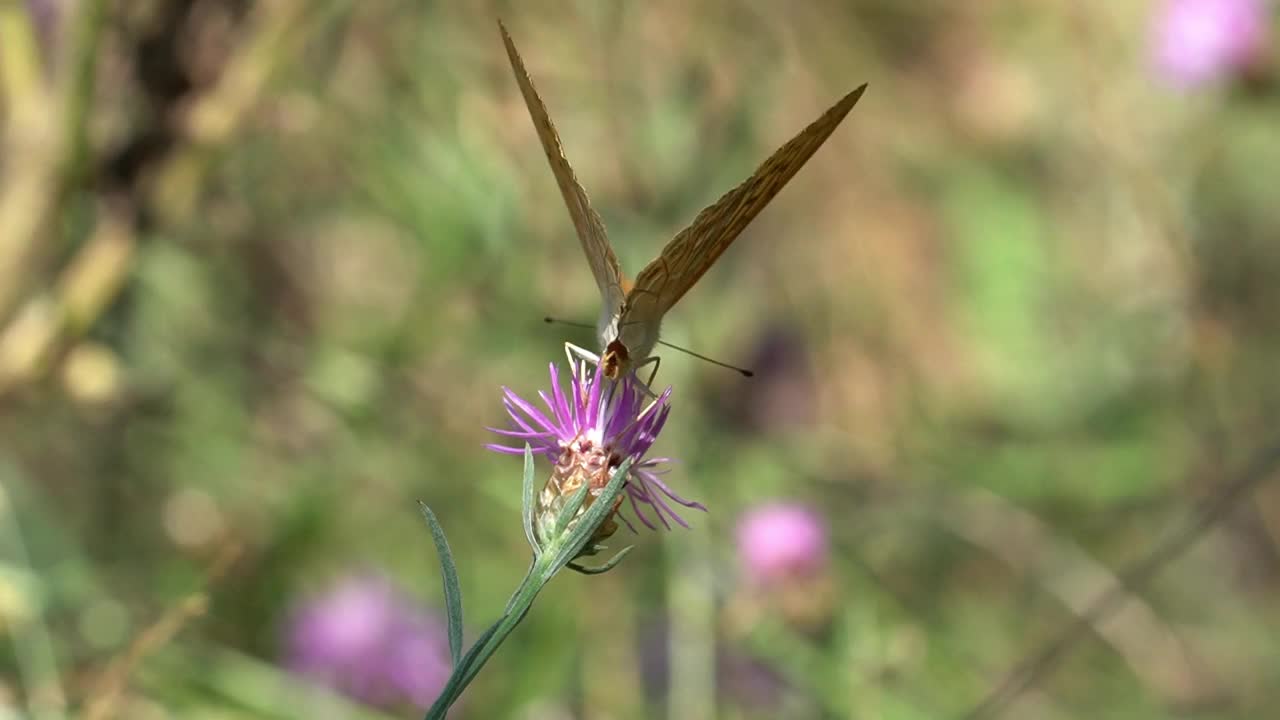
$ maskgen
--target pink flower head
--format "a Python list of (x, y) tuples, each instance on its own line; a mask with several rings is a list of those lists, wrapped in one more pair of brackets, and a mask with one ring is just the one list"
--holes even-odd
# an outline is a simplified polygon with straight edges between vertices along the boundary
[(288, 624), (286, 638), (286, 663), (292, 670), (351, 697), (373, 705), (387, 707), (407, 702), (424, 708), (429, 706), (446, 682), (451, 671), (446, 628), (437, 615), (419, 607), (379, 576), (350, 576), (325, 593), (310, 598), (300, 606)]
[(1175, 85), (1187, 88), (1205, 84), (1244, 67), (1258, 56), (1266, 40), (1268, 13), (1264, 0), (1163, 0), (1155, 18), (1154, 35), (1155, 62), (1163, 75)]
[(634, 516), (651, 529), (657, 528), (645, 512), (652, 513), (663, 526), (670, 530), (672, 521), (687, 528), (688, 524), (671, 505), (705, 511), (703, 504), (680, 497), (659, 476), (668, 471), (661, 468), (670, 458), (645, 458), (665, 423), (670, 411), (671, 388), (667, 389), (655, 399), (650, 398), (639, 381), (630, 375), (615, 383), (603, 377), (603, 364), (592, 374), (585, 363), (575, 363), (571, 370), (569, 393), (564, 392), (555, 364), (550, 364), (550, 392), (538, 392), (546, 411), (504, 387), (504, 404), (515, 430), (489, 429), (493, 432), (514, 439), (513, 445), (489, 444), (487, 448), (504, 454), (523, 455), (525, 442), (529, 444), (534, 454), (544, 455), (554, 463), (562, 463), (590, 452), (597, 452), (608, 458), (610, 468), (617, 467), (625, 457), (634, 460), (624, 488)]
[(748, 575), (757, 582), (770, 583), (819, 570), (825, 566), (828, 554), (828, 540), (825, 522), (817, 513), (801, 505), (776, 503), (762, 505), (748, 511), (740, 518), (737, 528), (737, 543), (740, 559)]

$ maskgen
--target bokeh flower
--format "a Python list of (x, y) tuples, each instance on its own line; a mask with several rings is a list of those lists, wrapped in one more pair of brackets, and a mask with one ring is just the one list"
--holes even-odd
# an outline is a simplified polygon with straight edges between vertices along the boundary
[(1267, 39), (1268, 11), (1265, 0), (1163, 0), (1156, 12), (1154, 23), (1154, 47), (1155, 61), (1162, 75), (1175, 85), (1188, 88), (1202, 85), (1244, 68), (1259, 57)]
[(829, 549), (826, 524), (816, 512), (801, 505), (782, 503), (772, 503), (756, 507), (743, 514), (738, 523), (736, 535), (738, 554), (746, 574), (757, 583), (770, 584), (794, 577), (809, 575), (826, 567)]
[[(629, 457), (633, 460), (624, 489), (635, 517), (652, 530), (658, 528), (650, 516), (670, 530), (671, 520), (687, 529), (688, 525), (671, 505), (706, 511), (702, 504), (679, 497), (660, 478), (671, 458), (645, 458), (665, 423), (670, 411), (670, 387), (655, 399), (633, 375), (616, 382), (606, 379), (598, 366), (592, 375), (585, 362), (572, 365), (569, 392), (565, 394), (554, 362), (550, 367), (550, 393), (538, 391), (547, 413), (504, 387), (504, 403), (515, 430), (489, 429), (519, 442), (520, 447), (490, 444), (489, 449), (508, 454), (523, 454), (526, 441), (535, 453), (545, 456), (554, 464), (553, 475), (537, 499), (536, 518), (554, 518), (566, 500), (586, 482), (592, 487), (583, 511), (607, 484), (613, 470)], [(607, 537), (615, 528), (612, 517), (622, 517), (614, 512), (595, 539)], [(634, 526), (624, 516), (623, 521), (634, 531)]]
[(428, 707), (445, 684), (451, 671), (446, 628), (442, 620), (434, 613), (415, 604), (383, 578), (373, 575), (359, 575), (346, 578), (326, 592), (306, 600), (290, 619), (286, 631), (286, 664), (290, 669), (357, 700), (383, 708), (409, 703), (422, 708)]

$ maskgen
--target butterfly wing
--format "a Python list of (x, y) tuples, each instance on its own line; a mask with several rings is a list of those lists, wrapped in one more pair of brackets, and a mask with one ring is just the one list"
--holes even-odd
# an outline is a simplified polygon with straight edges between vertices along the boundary
[(750, 177), (697, 215), (692, 224), (676, 235), (655, 259), (637, 275), (634, 287), (627, 296), (626, 313), (622, 322), (656, 322), (689, 290), (751, 221), (773, 198), (820, 147), (859, 99), (866, 88), (864, 84), (843, 98), (766, 160)]
[(620, 266), (609, 241), (601, 218), (591, 205), (585, 191), (579, 183), (564, 154), (561, 142), (544, 106), (504, 25), (499, 21), (499, 27), (513, 71), (545, 153), (570, 214), (581, 244), (606, 305), (606, 311), (615, 312), (621, 305), (624, 296)]

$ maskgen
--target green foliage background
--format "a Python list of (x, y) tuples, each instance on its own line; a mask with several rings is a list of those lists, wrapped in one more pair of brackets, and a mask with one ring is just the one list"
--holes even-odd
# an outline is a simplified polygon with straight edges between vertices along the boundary
[[(102, 688), (102, 674), (163, 617), (179, 620), (139, 657), (116, 704), (120, 718), (378, 717), (375, 712), (316, 697), (278, 667), (281, 624), (297, 601), (354, 569), (385, 571), (427, 604), (441, 604), (437, 561), (414, 501), (429, 501), (451, 536), (473, 635), (500, 611), (529, 558), (519, 523), (520, 460), (485, 452), (486, 427), (503, 425), (500, 385), (531, 396), (568, 340), (590, 346), (591, 332), (543, 324), (543, 315), (594, 322), (597, 294), (503, 53), (494, 18), (506, 21), (624, 264), (632, 274), (696, 214), (845, 92), (866, 81), (870, 89), (833, 137), (667, 319), (666, 339), (760, 371), (752, 381), (665, 351), (659, 383), (675, 386), (675, 410), (656, 451), (678, 458), (671, 484), (711, 508), (686, 531), (640, 534), (636, 551), (608, 576), (559, 578), (468, 692), (460, 718), (958, 717), (974, 706), (1018, 664), (1061, 634), (1122, 572), (1164, 542), (1276, 437), (1280, 406), (1277, 94), (1268, 74), (1181, 94), (1163, 85), (1149, 64), (1147, 3), (1011, 2), (459, 3), (338, 1), (83, 3), (88, 46), (70, 29), (24, 70), (14, 7), (3, 9), (7, 193), (38, 182), (39, 199), (0, 204), (0, 387), (0, 705), (78, 715)], [(1005, 717), (1257, 718), (1280, 699), (1280, 489), (1265, 482), (1105, 619), (1076, 630), (1073, 647), (1008, 710)], [(834, 546), (824, 631), (796, 631), (793, 608), (745, 585), (734, 554), (734, 520), (743, 509), (773, 498), (811, 503), (829, 518)], [(790, 685), (777, 705), (750, 701), (721, 655), (764, 665)], [(46, 106), (23, 94), (23, 77), (66, 93)], [(207, 609), (184, 615), (184, 598), (204, 590)], [(172, 58), (139, 50), (169, 37)]]

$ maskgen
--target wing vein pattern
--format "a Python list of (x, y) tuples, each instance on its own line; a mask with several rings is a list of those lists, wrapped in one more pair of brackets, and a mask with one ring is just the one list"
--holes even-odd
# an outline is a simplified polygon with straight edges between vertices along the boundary
[(499, 21), (499, 26), (513, 71), (554, 176), (558, 185), (596, 282), (606, 303), (614, 304), (621, 303), (623, 297), (621, 268), (607, 237), (602, 220), (590, 204), (587, 194), (578, 181), (566, 157), (558, 134), (513, 42), (504, 25)]
[(658, 256), (637, 275), (634, 286), (627, 298), (627, 310), (648, 316), (664, 314), (682, 297), (821, 146), (857, 102), (866, 88), (865, 84), (848, 94), (766, 160), (749, 178), (698, 214), (692, 223), (673, 238)]

